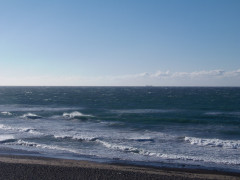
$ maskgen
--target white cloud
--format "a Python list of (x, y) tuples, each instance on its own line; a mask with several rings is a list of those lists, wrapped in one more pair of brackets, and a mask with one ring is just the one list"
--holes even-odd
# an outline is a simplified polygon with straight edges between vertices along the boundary
[(220, 70), (213, 70), (209, 71), (203, 71), (193, 72), (189, 74), (194, 77), (205, 76), (211, 76), (209, 77), (214, 76), (219, 76), (224, 75), (224, 72), (226, 71)]
[(172, 77), (189, 77), (193, 78), (200, 77), (210, 77), (208, 78), (219, 76), (223, 76), (225, 75), (225, 71), (223, 70), (212, 70), (208, 71), (203, 71), (187, 72), (177, 72), (172, 75)]
[(171, 71), (162, 72), (164, 71), (158, 71), (150, 76), (155, 77), (165, 77), (171, 75), (170, 72)]
[(233, 77), (240, 76), (240, 69), (238, 69), (238, 70), (226, 72), (225, 75), (227, 77)]
[(208, 71), (204, 70), (203, 71), (185, 72), (158, 71), (154, 73), (144, 72), (144, 73), (115, 76), (82, 77), (78, 76), (39, 76), (17, 77), (5, 77), (0, 75), (0, 85), (12, 85), (25, 86), (23, 85), (34, 86), (40, 85), (47, 86), (143, 86), (147, 85), (162, 86), (240, 86), (240, 69), (231, 71), (217, 70), (212, 70)]

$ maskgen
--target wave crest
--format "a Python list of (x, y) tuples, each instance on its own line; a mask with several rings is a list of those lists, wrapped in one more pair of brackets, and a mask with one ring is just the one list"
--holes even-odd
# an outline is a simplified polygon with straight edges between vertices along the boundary
[(1, 135), (0, 138), (0, 143), (4, 143), (11, 142), (15, 140), (15, 137), (12, 135)]
[(115, 144), (113, 144), (100, 140), (97, 139), (96, 142), (100, 143), (104, 146), (110, 149), (119, 150), (127, 152), (139, 153), (140, 155), (140, 151), (143, 151), (136, 148), (128, 146), (119, 145)]
[(183, 139), (187, 142), (188, 142), (193, 145), (205, 146), (218, 147), (228, 148), (235, 149), (240, 149), (240, 140), (229, 140), (213, 139), (205, 139), (193, 137), (186, 137)]
[(54, 139), (55, 138), (59, 139), (57, 138), (65, 139), (71, 139), (81, 141), (94, 141), (98, 139), (97, 137), (90, 137), (92, 136), (87, 137), (89, 136), (75, 135), (70, 136), (72, 135), (54, 135)]
[(45, 149), (56, 150), (75, 153), (77, 154), (81, 154), (78, 151), (70, 148), (61, 147), (56, 145), (49, 145), (32, 142), (26, 141), (19, 139), (21, 140), (19, 140), (13, 144), (24, 146), (33, 147), (35, 147)]
[(91, 115), (83, 114), (83, 113), (76, 111), (69, 113), (63, 113), (63, 117), (72, 119), (76, 118), (83, 119), (89, 117), (94, 117)]
[(32, 113), (27, 113), (22, 116), (23, 118), (36, 119), (42, 118), (42, 117)]
[(38, 135), (44, 135), (42, 133), (37, 131), (36, 129), (32, 128), (19, 127), (19, 128), (9, 126), (2, 124), (0, 124), (0, 129), (12, 131), (24, 132), (33, 134)]
[(225, 159), (216, 159), (211, 157), (193, 156), (181, 154), (175, 155), (177, 154), (168, 154), (155, 152), (151, 152), (147, 150), (140, 149), (133, 147), (115, 144), (114, 144), (99, 140), (95, 140), (100, 143), (104, 146), (110, 149), (122, 151), (129, 153), (135, 153), (140, 154), (146, 156), (153, 156), (158, 157), (162, 159), (169, 160), (183, 160), (200, 161), (216, 163), (227, 164), (231, 164), (240, 165), (239, 160), (235, 159), (223, 160)]
[(7, 116), (11, 116), (13, 114), (11, 112), (5, 111), (3, 112), (1, 112), (1, 114)]

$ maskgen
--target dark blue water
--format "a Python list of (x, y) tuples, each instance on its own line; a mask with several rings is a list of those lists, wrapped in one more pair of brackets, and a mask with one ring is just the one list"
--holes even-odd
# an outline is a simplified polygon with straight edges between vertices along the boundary
[(18, 154), (92, 160), (96, 161), (121, 162), (161, 166), (219, 169), (234, 171), (240, 171), (240, 88), (172, 87), (0, 87), (0, 152), (6, 154)]

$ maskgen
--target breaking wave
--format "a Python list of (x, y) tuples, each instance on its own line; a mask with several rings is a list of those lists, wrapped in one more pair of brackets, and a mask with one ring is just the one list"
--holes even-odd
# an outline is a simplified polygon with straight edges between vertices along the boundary
[(27, 113), (22, 116), (23, 118), (36, 119), (42, 118), (42, 117), (32, 113)]
[(187, 142), (188, 142), (193, 145), (205, 146), (218, 147), (228, 148), (235, 149), (240, 149), (240, 140), (229, 140), (213, 139), (205, 139), (193, 137), (186, 137), (183, 139)]
[(89, 136), (91, 137), (80, 135), (71, 135), (73, 136), (69, 135), (54, 135), (54, 138), (69, 139), (71, 139), (81, 141), (94, 141), (98, 139), (97, 137), (93, 137)]
[(4, 143), (11, 142), (15, 140), (15, 137), (12, 135), (1, 135), (0, 138), (0, 143)]
[(11, 112), (5, 111), (0, 113), (3, 115), (10, 116), (13, 114)]
[[(60, 134), (56, 134), (52, 136), (54, 136), (54, 138), (61, 139), (69, 139), (81, 141), (101, 141), (98, 139), (102, 138), (98, 136), (99, 137), (88, 135), (88, 136), (80, 134), (68, 135)], [(148, 137), (132, 137), (128, 138), (123, 138), (128, 141), (131, 140), (129, 141), (145, 142), (152, 142), (156, 141), (152, 138)]]
[(177, 155), (173, 154), (169, 154), (154, 152), (149, 151), (137, 148), (134, 147), (121, 145), (110, 143), (100, 140), (95, 140), (99, 143), (100, 143), (107, 148), (110, 149), (121, 151), (128, 153), (134, 153), (139, 154), (145, 156), (153, 156), (158, 157), (162, 159), (169, 160), (186, 160), (197, 161), (201, 161), (215, 163), (228, 164), (232, 164), (239, 165), (240, 163), (237, 159), (223, 160), (225, 159), (216, 159), (212, 157), (193, 156), (189, 155), (183, 155), (179, 154)]
[(18, 127), (19, 128), (9, 126), (2, 124), (0, 124), (0, 129), (13, 131), (24, 132), (33, 134), (38, 135), (43, 135), (43, 133), (37, 131), (36, 129), (32, 128)]
[(69, 148), (62, 147), (55, 145), (49, 145), (43, 144), (32, 142), (21, 140), (19, 140), (13, 143), (10, 144), (12, 144), (24, 146), (33, 147), (44, 149), (55, 150), (63, 151), (68, 152), (79, 154), (80, 154), (80, 152), (76, 150)]
[(119, 150), (127, 152), (140, 153), (141, 150), (138, 149), (133, 147), (121, 145), (113, 144), (100, 140), (97, 139), (96, 142), (100, 143), (104, 146), (110, 149)]
[(75, 118), (83, 118), (92, 117), (94, 116), (90, 115), (83, 114), (77, 111), (73, 111), (75, 112), (67, 113), (63, 113), (63, 117), (72, 119)]

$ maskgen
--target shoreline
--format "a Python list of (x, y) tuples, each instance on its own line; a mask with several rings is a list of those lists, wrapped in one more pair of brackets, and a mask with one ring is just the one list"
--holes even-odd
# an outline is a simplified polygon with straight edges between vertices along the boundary
[(0, 155), (0, 179), (104, 179), (132, 179), (130, 180), (139, 179), (171, 179), (175, 180), (180, 179), (213, 179), (224, 180), (228, 179), (233, 180), (240, 180), (240, 173), (218, 171), (212, 170), (195, 169), (173, 168), (162, 168), (124, 164), (118, 164), (102, 163), (87, 161), (78, 160), (60, 159), (41, 157), (30, 156), (14, 155)]

